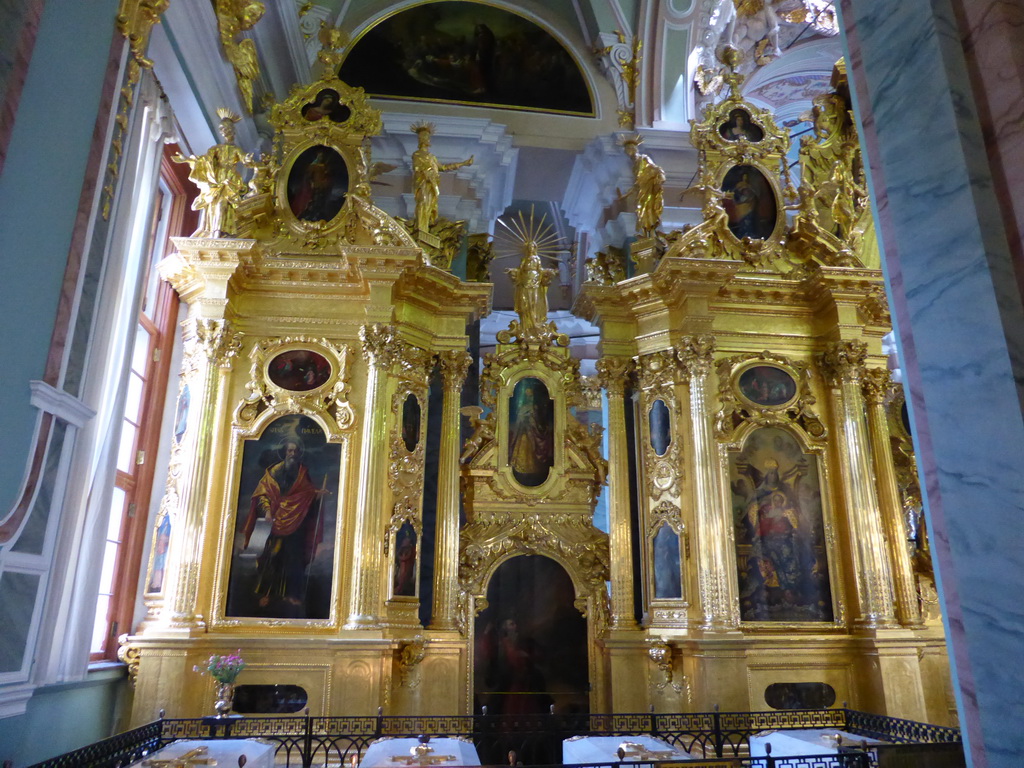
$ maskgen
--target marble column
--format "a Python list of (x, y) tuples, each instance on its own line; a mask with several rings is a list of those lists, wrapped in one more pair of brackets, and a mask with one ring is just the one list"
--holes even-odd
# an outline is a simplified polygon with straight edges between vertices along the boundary
[(907, 542), (907, 533), (903, 518), (903, 508), (896, 478), (886, 412), (883, 403), (890, 388), (890, 373), (884, 369), (870, 369), (863, 372), (864, 393), (867, 404), (868, 428), (879, 504), (887, 546), (896, 601), (896, 616), (901, 626), (920, 628), (923, 624)]
[(608, 400), (609, 504), (611, 591), (612, 614), (612, 629), (636, 629), (633, 592), (631, 507), (629, 493), (628, 445), (626, 435), (624, 394), (631, 363), (626, 358), (605, 357), (597, 360), (597, 369)]
[(864, 402), (861, 392), (861, 380), (867, 345), (858, 341), (841, 341), (830, 344), (821, 357), (821, 366), (831, 387), (835, 423), (834, 432), (838, 450), (839, 470), (850, 538), (858, 604), (855, 625), (865, 629), (892, 627), (895, 621), (892, 605), (892, 588), (870, 458), (870, 449), (864, 417)]
[(210, 504), (209, 483), (212, 451), (220, 412), (224, 406), (224, 380), (241, 346), (240, 335), (233, 330), (227, 320), (195, 318), (186, 325), (186, 365), (194, 370), (190, 385), (196, 412), (185, 435), (192, 444), (185, 447), (190, 458), (180, 490), (178, 519), (172, 523), (171, 562), (168, 568), (169, 583), (159, 624), (175, 628), (203, 628), (203, 619), (196, 614), (200, 571), (203, 553), (203, 533)]
[(367, 367), (363, 426), (359, 464), (360, 470), (357, 486), (357, 511), (353, 546), (354, 560), (352, 571), (349, 617), (345, 629), (372, 629), (380, 627), (382, 609), (381, 586), (385, 560), (383, 548), (385, 523), (384, 508), (390, 493), (385, 477), (387, 463), (387, 429), (390, 406), (387, 398), (388, 374), (394, 360), (393, 350), (397, 343), (394, 328), (388, 324), (374, 323), (360, 328), (360, 338)]
[(677, 349), (677, 353), (689, 376), (690, 422), (694, 455), (688, 465), (693, 467), (693, 479), (699, 590), (704, 629), (722, 630), (735, 628), (739, 624), (738, 603), (730, 576), (734, 571), (728, 550), (731, 540), (726, 510), (721, 502), (716, 469), (719, 465), (717, 449), (712, 430), (712, 415), (709, 409), (706, 389), (715, 350), (715, 339), (708, 334), (683, 338)]
[(1024, 750), (1023, 656), (1024, 652), (1024, 553), (1019, 534), (1024, 511), (1024, 310), (1019, 279), (1024, 236), (1013, 207), (1021, 205), (1022, 141), (1020, 107), (1024, 102), (1024, 84), (1021, 79), (1020, 4), (946, 0), (841, 0), (850, 75), (872, 193), (909, 408), (936, 573), (950, 647), (960, 716), (969, 758), (976, 765), (1017, 765)]
[(458, 594), (458, 563), (460, 416), (461, 389), (472, 359), (465, 350), (449, 350), (438, 355), (443, 377), (443, 396), (441, 434), (438, 467), (437, 516), (434, 557), (434, 596), (431, 629), (452, 630), (456, 628), (455, 614)]

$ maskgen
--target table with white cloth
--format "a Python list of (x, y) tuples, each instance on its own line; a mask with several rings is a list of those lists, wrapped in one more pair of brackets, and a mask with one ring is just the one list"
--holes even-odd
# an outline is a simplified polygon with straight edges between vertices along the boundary
[(433, 751), (423, 760), (414, 759), (412, 750), (421, 742), (416, 738), (381, 738), (371, 743), (359, 763), (360, 768), (393, 768), (404, 765), (418, 766), (422, 765), (447, 766), (477, 766), (481, 765), (475, 746), (472, 742), (457, 738), (439, 737), (430, 739), (428, 744)]
[[(174, 742), (138, 762), (132, 764), (131, 768), (171, 768), (178, 760), (189, 753), (202, 749), (206, 750), (200, 754), (194, 754), (195, 760), (192, 764), (197, 768), (203, 765), (203, 760), (207, 761), (205, 765), (214, 765), (213, 760), (219, 768), (238, 768), (240, 757), (245, 756), (244, 768), (273, 768), (275, 763), (276, 745), (258, 740), (232, 739), (217, 739), (213, 740), (182, 740)], [(184, 761), (178, 765), (190, 765)]]
[(840, 748), (858, 748), (865, 743), (869, 746), (882, 743), (878, 740), (831, 728), (783, 730), (761, 732), (750, 737), (749, 742), (751, 758), (767, 756), (766, 745), (771, 744), (771, 757), (838, 754)]
[[(655, 760), (687, 760), (692, 758), (686, 751), (663, 740), (647, 735), (631, 735), (627, 736), (576, 736), (563, 741), (563, 764), (594, 764), (619, 762), (618, 750), (622, 745), (626, 754), (624, 760), (632, 762), (646, 759)], [(643, 753), (624, 745), (625, 743), (639, 745)]]

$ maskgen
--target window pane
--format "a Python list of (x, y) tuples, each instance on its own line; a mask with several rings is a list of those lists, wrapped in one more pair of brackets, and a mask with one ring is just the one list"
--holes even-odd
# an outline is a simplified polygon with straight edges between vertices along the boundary
[(107, 534), (106, 537), (108, 541), (120, 541), (120, 532), (124, 513), (125, 493), (123, 489), (114, 487), (111, 503)]
[(109, 603), (109, 597), (105, 595), (100, 595), (97, 604), (96, 618), (94, 624), (93, 636), (90, 649), (92, 653), (97, 653), (102, 651), (107, 629), (107, 614)]
[(122, 424), (121, 440), (118, 451), (117, 468), (126, 473), (131, 474), (134, 469), (134, 447), (137, 428), (125, 420)]
[(124, 415), (125, 419), (138, 424), (140, 420), (140, 410), (144, 383), (142, 378), (133, 371), (129, 375)]
[(146, 328), (140, 324), (137, 328), (136, 335), (133, 348), (131, 369), (144, 377), (146, 375), (149, 357), (150, 335)]
[(100, 582), (99, 589), (101, 595), (108, 595), (112, 593), (114, 570), (116, 560), (119, 547), (119, 543), (107, 541), (105, 545), (105, 550)]

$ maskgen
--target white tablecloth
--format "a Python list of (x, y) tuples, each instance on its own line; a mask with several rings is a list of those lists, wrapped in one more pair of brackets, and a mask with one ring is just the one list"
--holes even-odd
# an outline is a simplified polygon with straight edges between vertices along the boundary
[[(360, 763), (360, 768), (393, 768), (407, 764), (406, 760), (395, 762), (392, 757), (410, 757), (412, 748), (420, 742), (416, 738), (383, 738), (374, 742), (369, 746)], [(428, 744), (433, 750), (432, 757), (452, 756), (454, 759), (434, 764), (440, 768), (446, 766), (477, 766), (481, 765), (476, 749), (472, 743), (452, 738), (432, 738)], [(418, 765), (414, 761), (413, 766)]]
[(749, 741), (751, 757), (762, 757), (767, 755), (765, 745), (770, 743), (772, 748), (771, 753), (772, 757), (832, 754), (838, 754), (835, 736), (839, 734), (842, 738), (841, 746), (846, 747), (859, 747), (864, 741), (869, 745), (881, 743), (877, 740), (841, 731), (835, 728), (823, 728), (821, 729), (804, 729), (766, 732), (752, 736)]
[(144, 762), (152, 760), (167, 760), (178, 758), (194, 749), (204, 747), (208, 750), (202, 757), (217, 760), (217, 768), (237, 768), (239, 756), (245, 755), (246, 759), (245, 768), (274, 768), (276, 745), (253, 740), (227, 739), (225, 740), (183, 740), (175, 742), (150, 755), (142, 761), (133, 764), (131, 768), (141, 768)]
[[(661, 760), (683, 760), (692, 759), (686, 752), (655, 737), (643, 735), (631, 735), (629, 736), (596, 736), (574, 737), (563, 741), (563, 764), (574, 764), (614, 763), (619, 760), (616, 750), (625, 742), (639, 744), (651, 752), (670, 752), (671, 754), (657, 758)], [(625, 761), (635, 761), (642, 757), (626, 755)]]

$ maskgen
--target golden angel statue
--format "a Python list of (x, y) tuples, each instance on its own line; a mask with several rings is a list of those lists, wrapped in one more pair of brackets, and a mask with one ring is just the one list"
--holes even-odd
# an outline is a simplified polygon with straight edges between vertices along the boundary
[(189, 179), (201, 190), (191, 207), (200, 213), (199, 229), (192, 235), (200, 237), (233, 236), (237, 234), (235, 227), (235, 209), (247, 190), (247, 185), (237, 166), (252, 166), (254, 156), (245, 153), (233, 143), (235, 136), (234, 125), (240, 118), (229, 110), (221, 108), (216, 111), (221, 119), (219, 129), (225, 143), (214, 145), (205, 155), (185, 157), (178, 153), (172, 159), (178, 163), (187, 163), (191, 168)]
[(624, 150), (633, 163), (634, 184), (623, 197), (634, 191), (636, 195), (635, 207), (638, 231), (645, 237), (654, 237), (659, 225), (664, 206), (663, 189), (666, 177), (664, 171), (647, 155), (639, 151), (639, 145), (643, 140), (637, 135), (631, 135), (622, 140)]
[(418, 135), (418, 148), (412, 153), (413, 181), (416, 206), (415, 219), (416, 231), (429, 233), (432, 226), (436, 223), (438, 216), (438, 200), (440, 192), (440, 173), (451, 171), (471, 165), (474, 160), (473, 155), (463, 161), (451, 163), (440, 163), (430, 150), (431, 137), (433, 130), (433, 124), (421, 122), (410, 127)]
[(265, 5), (257, 0), (217, 0), (215, 6), (222, 46), (226, 57), (233, 66), (245, 109), (252, 112), (254, 83), (259, 77), (259, 65), (255, 44), (251, 39), (245, 38), (236, 41), (237, 36), (241, 33), (252, 29), (265, 13)]

